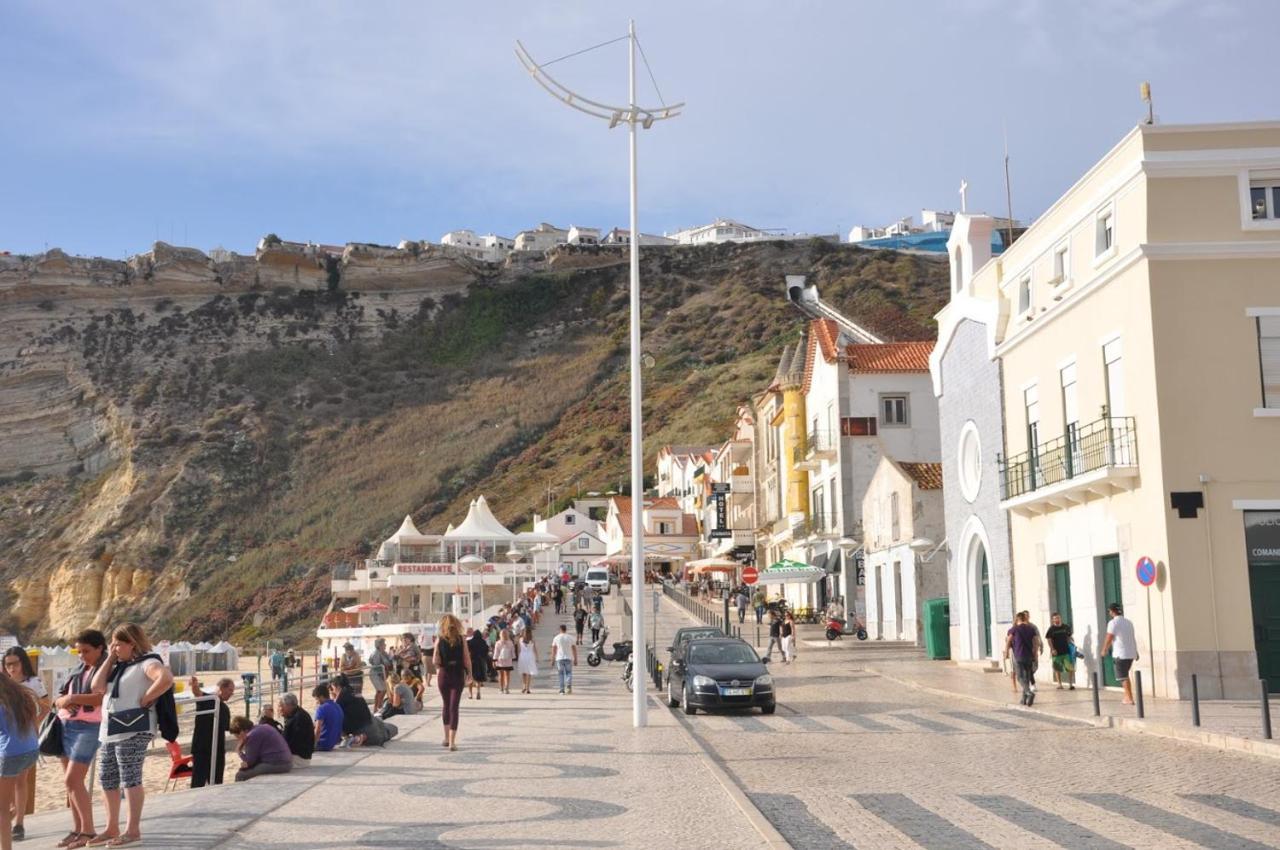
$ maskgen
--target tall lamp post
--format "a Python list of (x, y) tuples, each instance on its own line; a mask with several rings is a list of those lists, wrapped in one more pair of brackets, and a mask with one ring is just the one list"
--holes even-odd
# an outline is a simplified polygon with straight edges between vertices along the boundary
[(513, 543), (510, 549), (505, 553), (505, 557), (511, 562), (512, 593), (512, 603), (516, 602), (517, 566), (518, 562), (524, 557), (522, 552)]
[(460, 558), (457, 562), (457, 568), (461, 571), (467, 573), (469, 578), (467, 612), (468, 612), (467, 625), (474, 627), (474, 619), (475, 615), (474, 608), (475, 603), (474, 596), (474, 586), (473, 581), (475, 572), (483, 568), (485, 562), (483, 558), (473, 554), (469, 554)]
[[(546, 73), (545, 68), (559, 59), (541, 65), (535, 61), (521, 43), (517, 40), (516, 55), (525, 69), (539, 85), (565, 104), (594, 117), (608, 121), (609, 129), (625, 122), (629, 131), (630, 219), (629, 249), (630, 266), (630, 424), (632, 527), (632, 588), (634, 665), (641, 672), (636, 681), (642, 681), (647, 668), (644, 621), (645, 586), (643, 531), (643, 468), (639, 249), (640, 233), (638, 225), (637, 184), (637, 124), (648, 130), (657, 121), (676, 117), (684, 107), (683, 103), (657, 108), (639, 107), (636, 102), (635, 66), (637, 43), (633, 19), (626, 35), (629, 51), (629, 99), (626, 107), (612, 106), (584, 98), (556, 81)], [(645, 688), (633, 688), (633, 724), (636, 728), (647, 726), (646, 697)], [(617, 38), (596, 47), (622, 40)]]

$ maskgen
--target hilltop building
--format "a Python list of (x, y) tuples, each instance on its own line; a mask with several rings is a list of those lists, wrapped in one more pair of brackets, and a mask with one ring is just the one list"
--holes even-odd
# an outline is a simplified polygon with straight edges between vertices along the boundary
[(513, 249), (518, 252), (529, 251), (549, 251), (560, 245), (568, 244), (569, 231), (544, 222), (533, 229), (519, 232), (515, 238)]
[(471, 230), (453, 230), (441, 236), (440, 244), (477, 260), (489, 262), (501, 262), (514, 249), (515, 241), (509, 238), (496, 235), (491, 233), (480, 237)]
[[(848, 235), (848, 242), (862, 247), (901, 250), (912, 250), (942, 253), (947, 251), (947, 241), (958, 215), (950, 211), (923, 209), (920, 213), (920, 224), (916, 224), (910, 215), (884, 227), (853, 226)], [(996, 224), (991, 233), (991, 254), (1000, 254), (1004, 249), (1010, 223), (1009, 219), (993, 219)], [(1015, 234), (1024, 228), (1021, 224), (1015, 221), (1011, 223)]]
[(837, 234), (821, 235), (798, 233), (787, 233), (777, 229), (766, 230), (753, 227), (731, 219), (721, 218), (707, 224), (688, 228), (667, 234), (668, 238), (681, 245), (693, 245), (752, 242), (779, 240), (804, 240), (817, 238), (833, 242), (840, 242)]
[[(609, 245), (629, 245), (631, 239), (629, 229), (613, 228), (602, 238), (602, 244)], [(675, 240), (664, 236), (641, 233), (639, 243), (640, 247), (651, 246), (669, 246), (677, 244)]]

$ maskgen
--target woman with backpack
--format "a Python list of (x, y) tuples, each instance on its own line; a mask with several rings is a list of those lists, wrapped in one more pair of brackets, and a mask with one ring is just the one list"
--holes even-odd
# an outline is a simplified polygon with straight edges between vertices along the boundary
[[(92, 693), (104, 695), (104, 723), (99, 764), (99, 775), (107, 817), (106, 829), (84, 846), (119, 847), (141, 841), (140, 822), (145, 796), (142, 780), (143, 759), (158, 726), (156, 704), (173, 686), (173, 675), (154, 652), (147, 636), (138, 624), (127, 623), (114, 629), (107, 657), (93, 677)], [(121, 787), (128, 802), (126, 830), (120, 833)]]
[(442, 720), (445, 735), (442, 745), (452, 751), (456, 750), (456, 741), (461, 695), (467, 679), (472, 673), (470, 652), (464, 639), (461, 622), (452, 614), (445, 614), (439, 621), (433, 659), (437, 672), (438, 687), (442, 702)]
[(38, 757), (36, 732), (37, 704), (30, 690), (8, 676), (0, 676), (0, 850), (11, 850), (13, 843), (11, 811), (16, 800), (18, 783), (24, 781), (24, 774), (36, 764)]
[(75, 645), (81, 664), (67, 679), (55, 703), (62, 726), (62, 754), (61, 759), (74, 827), (58, 846), (77, 849), (96, 837), (92, 799), (84, 781), (99, 746), (99, 734), (102, 717), (103, 694), (92, 693), (93, 676), (106, 657), (106, 638), (99, 630), (87, 629), (76, 636)]

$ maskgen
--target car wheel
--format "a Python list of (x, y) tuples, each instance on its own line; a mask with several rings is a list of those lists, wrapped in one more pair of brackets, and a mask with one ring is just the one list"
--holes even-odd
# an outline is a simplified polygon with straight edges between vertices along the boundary
[(697, 709), (691, 702), (689, 698), (689, 687), (686, 685), (683, 690), (682, 708), (685, 715), (692, 715), (696, 714)]
[(675, 707), (679, 706), (681, 701), (680, 698), (675, 695), (672, 689), (673, 681), (670, 677), (668, 677), (667, 684), (667, 699), (669, 707)]
[(773, 715), (776, 710), (776, 704), (769, 704), (761, 707), (762, 714), (767, 715)]

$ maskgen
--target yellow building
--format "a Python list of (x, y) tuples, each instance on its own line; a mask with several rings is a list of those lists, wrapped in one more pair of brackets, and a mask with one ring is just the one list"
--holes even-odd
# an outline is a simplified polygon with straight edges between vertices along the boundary
[[(1108, 604), (1119, 601), (1136, 626), (1144, 688), (1159, 695), (1188, 696), (1193, 672), (1202, 696), (1255, 697), (1260, 676), (1280, 691), (1280, 122), (1246, 124), (1139, 126), (1129, 133), (1037, 220), (1003, 255), (954, 280), (956, 288), (995, 295), (1001, 329), (993, 352), (1002, 369), (1005, 452), (998, 458), (1001, 507), (1009, 513), (1015, 610), (1027, 609), (1043, 628), (1054, 610), (1072, 623), (1086, 666), (1113, 682), (1110, 661), (1096, 662)], [(1148, 589), (1139, 582), (1135, 565), (1144, 556), (1158, 564), (1156, 582)]]

